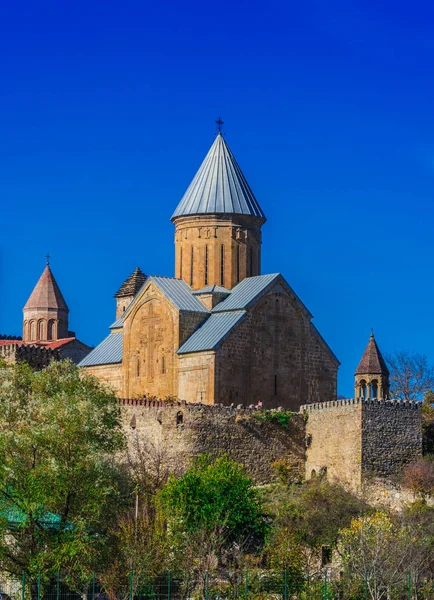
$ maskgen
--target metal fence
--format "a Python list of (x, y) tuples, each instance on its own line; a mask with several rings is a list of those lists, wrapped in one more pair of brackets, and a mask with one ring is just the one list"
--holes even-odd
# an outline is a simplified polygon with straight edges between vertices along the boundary
[[(370, 600), (371, 596), (367, 578), (363, 580), (342, 572), (336, 572), (329, 568), (317, 573), (309, 578), (301, 579), (290, 571), (276, 572), (264, 571), (259, 569), (242, 571), (184, 572), (170, 571), (154, 577), (140, 575), (132, 571), (103, 584), (94, 573), (84, 584), (71, 581), (67, 576), (59, 574), (51, 578), (39, 576), (31, 578), (23, 574), (20, 581), (8, 580), (0, 582), (0, 600), (257, 600)], [(398, 583), (384, 592), (384, 600), (434, 600), (434, 588), (432, 583), (415, 585), (409, 573)]]

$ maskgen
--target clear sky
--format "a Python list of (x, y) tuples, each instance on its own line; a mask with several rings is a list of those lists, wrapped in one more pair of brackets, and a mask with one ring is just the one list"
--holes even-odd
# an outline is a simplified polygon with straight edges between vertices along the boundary
[(52, 255), (51, 266), (70, 308), (70, 326), (84, 342), (94, 345), (106, 336), (116, 308), (112, 296), (136, 265), (149, 274), (173, 275), (173, 227), (169, 218), (215, 137), (215, 119), (221, 114), (227, 141), (268, 218), (263, 230), (263, 273), (280, 271), (315, 316), (315, 323), (340, 360), (339, 393), (352, 395), (353, 373), (373, 327), (383, 352), (404, 349), (426, 353), (434, 363), (433, 198), (434, 170), (434, 5), (430, 2), (404, 2), (302, 0), (231, 1), (102, 1), (50, 2), (3, 2), (0, 21), (0, 333), (21, 334), (21, 309), (43, 269), (47, 250)]

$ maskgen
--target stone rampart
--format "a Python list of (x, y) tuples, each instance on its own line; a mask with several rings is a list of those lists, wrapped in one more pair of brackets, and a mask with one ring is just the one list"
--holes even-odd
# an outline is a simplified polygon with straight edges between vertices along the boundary
[(256, 408), (234, 407), (216, 405), (212, 406), (179, 402), (168, 403), (154, 400), (119, 399), (130, 448), (133, 452), (138, 442), (145, 450), (150, 446), (166, 459), (169, 465), (185, 471), (192, 458), (207, 452), (214, 457), (226, 454), (243, 465), (248, 473), (259, 483), (268, 483), (274, 479), (273, 462), (283, 461), (291, 470), (295, 477), (303, 477), (305, 456), (305, 428), (303, 416), (292, 412), (286, 428), (269, 419), (262, 420), (262, 414)]

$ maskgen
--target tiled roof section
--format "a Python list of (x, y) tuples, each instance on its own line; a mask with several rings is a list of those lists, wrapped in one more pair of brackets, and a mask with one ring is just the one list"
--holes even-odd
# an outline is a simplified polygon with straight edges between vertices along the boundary
[(231, 293), (228, 289), (221, 286), (215, 285), (210, 285), (193, 292), (194, 295), (209, 294), (218, 294), (227, 295)]
[(80, 367), (122, 363), (123, 336), (122, 333), (112, 333), (106, 338), (93, 350), (77, 365)]
[(203, 162), (172, 216), (172, 219), (179, 216), (198, 214), (244, 214), (259, 217), (265, 220), (265, 216), (256, 199), (236, 160), (220, 132), (216, 138)]
[(233, 288), (230, 295), (216, 306), (213, 310), (213, 312), (220, 312), (246, 309), (252, 301), (258, 297), (262, 293), (270, 286), (276, 282), (281, 275), (277, 273), (276, 274), (272, 274), (250, 277), (244, 279)]
[(155, 283), (163, 293), (179, 310), (193, 312), (208, 313), (209, 311), (196, 296), (193, 295), (193, 291), (187, 283), (180, 279), (158, 276), (152, 276), (148, 278)]
[(375, 340), (373, 332), (372, 334), (371, 332), (370, 339), (358, 366), (355, 374), (377, 374), (388, 375), (389, 373), (386, 363)]
[(146, 275), (145, 275), (138, 266), (134, 271), (124, 282), (118, 291), (115, 295), (116, 298), (124, 297), (129, 296), (135, 296), (142, 286), (146, 279)]
[(23, 310), (30, 309), (53, 309), (69, 311), (68, 307), (63, 297), (49, 265), (46, 266), (40, 278), (32, 292)]
[(25, 343), (21, 340), (14, 340), (10, 339), (8, 340), (0, 340), (0, 346), (17, 345), (21, 345)]
[(192, 352), (198, 352), (215, 349), (222, 343), (227, 336), (238, 324), (246, 315), (246, 311), (234, 311), (232, 312), (212, 314), (198, 330), (194, 332), (180, 348), (177, 352), (179, 354), (184, 354)]
[(70, 338), (65, 338), (57, 340), (53, 342), (44, 342), (40, 345), (42, 345), (45, 347), (52, 348), (59, 348), (65, 345), (70, 343), (77, 339), (74, 337), (68, 337)]

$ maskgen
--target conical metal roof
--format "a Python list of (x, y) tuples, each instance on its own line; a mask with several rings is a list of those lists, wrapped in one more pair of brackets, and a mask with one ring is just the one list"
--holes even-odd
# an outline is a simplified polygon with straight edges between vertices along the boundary
[(388, 375), (389, 373), (386, 363), (375, 340), (373, 332), (372, 334), (371, 332), (370, 339), (358, 366), (355, 374), (367, 374), (365, 375), (377, 374)]
[(67, 311), (69, 310), (48, 263), (24, 307), (24, 310), (35, 309), (59, 309)]
[(199, 214), (242, 214), (255, 216), (264, 219), (266, 218), (255, 197), (236, 160), (220, 132), (216, 138), (202, 164), (172, 216), (172, 219), (181, 216)]

